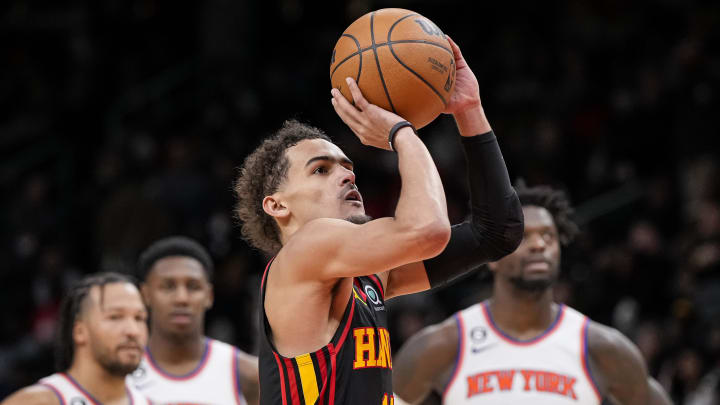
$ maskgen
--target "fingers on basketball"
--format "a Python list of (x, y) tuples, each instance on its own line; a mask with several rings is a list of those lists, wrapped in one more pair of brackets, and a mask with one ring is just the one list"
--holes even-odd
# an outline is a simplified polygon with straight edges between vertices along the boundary
[(362, 94), (362, 93), (357, 84), (352, 78), (349, 77), (345, 80), (348, 84), (349, 89), (353, 98), (354, 104), (360, 111), (366, 110), (369, 104)]

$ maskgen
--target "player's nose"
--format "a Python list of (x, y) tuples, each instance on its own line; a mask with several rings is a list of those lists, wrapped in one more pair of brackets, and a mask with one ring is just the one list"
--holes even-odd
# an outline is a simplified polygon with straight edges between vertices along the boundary
[(174, 295), (173, 296), (173, 301), (176, 303), (187, 303), (189, 300), (189, 293), (187, 289), (187, 288), (181, 286), (181, 287), (177, 288)]
[(124, 332), (126, 336), (130, 336), (134, 338), (139, 338), (143, 333), (143, 332), (147, 326), (146, 326), (145, 322), (135, 320), (134, 318), (129, 318), (127, 322), (125, 322)]
[(355, 180), (356, 180), (355, 174), (353, 171), (341, 166), (340, 185), (343, 186), (348, 183), (353, 184), (355, 184)]
[(531, 234), (529, 237), (528, 245), (530, 250), (533, 251), (543, 251), (547, 246), (547, 244), (545, 240), (541, 235), (537, 234)]

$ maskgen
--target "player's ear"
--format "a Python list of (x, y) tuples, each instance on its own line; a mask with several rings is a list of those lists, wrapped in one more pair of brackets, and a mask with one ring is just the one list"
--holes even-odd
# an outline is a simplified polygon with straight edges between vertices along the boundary
[(89, 341), (89, 332), (87, 328), (87, 324), (82, 320), (78, 319), (73, 327), (73, 339), (76, 345), (85, 344)]
[(269, 215), (274, 217), (279, 220), (289, 217), (290, 213), (288, 209), (285, 204), (277, 193), (273, 194), (274, 195), (266, 196), (263, 200), (263, 210)]
[(489, 270), (494, 273), (496, 271), (497, 267), (497, 262), (489, 262), (487, 265)]

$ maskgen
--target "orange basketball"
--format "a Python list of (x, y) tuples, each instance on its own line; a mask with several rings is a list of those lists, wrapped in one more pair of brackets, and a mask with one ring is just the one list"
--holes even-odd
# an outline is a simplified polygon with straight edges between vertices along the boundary
[(452, 50), (444, 34), (433, 22), (419, 14), (408, 10), (393, 8), (374, 11), (359, 18), (348, 27), (338, 41), (333, 50), (330, 67), (331, 86), (339, 89), (346, 99), (352, 102), (352, 97), (344, 78), (351, 77), (356, 80), (365, 98), (371, 103), (394, 112), (412, 123), (417, 128), (425, 126), (439, 115), (445, 108), (454, 89), (455, 80), (455, 65)]

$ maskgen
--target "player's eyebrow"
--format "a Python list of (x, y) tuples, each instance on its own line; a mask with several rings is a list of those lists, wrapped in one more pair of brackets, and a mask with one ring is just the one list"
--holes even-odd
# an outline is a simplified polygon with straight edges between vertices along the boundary
[(354, 166), (353, 162), (350, 159), (346, 157), (342, 157), (339, 159), (327, 155), (323, 155), (321, 156), (317, 156), (312, 158), (308, 160), (305, 166), (306, 167), (316, 161), (321, 160), (329, 161), (334, 162), (338, 162), (349, 165), (354, 168)]

